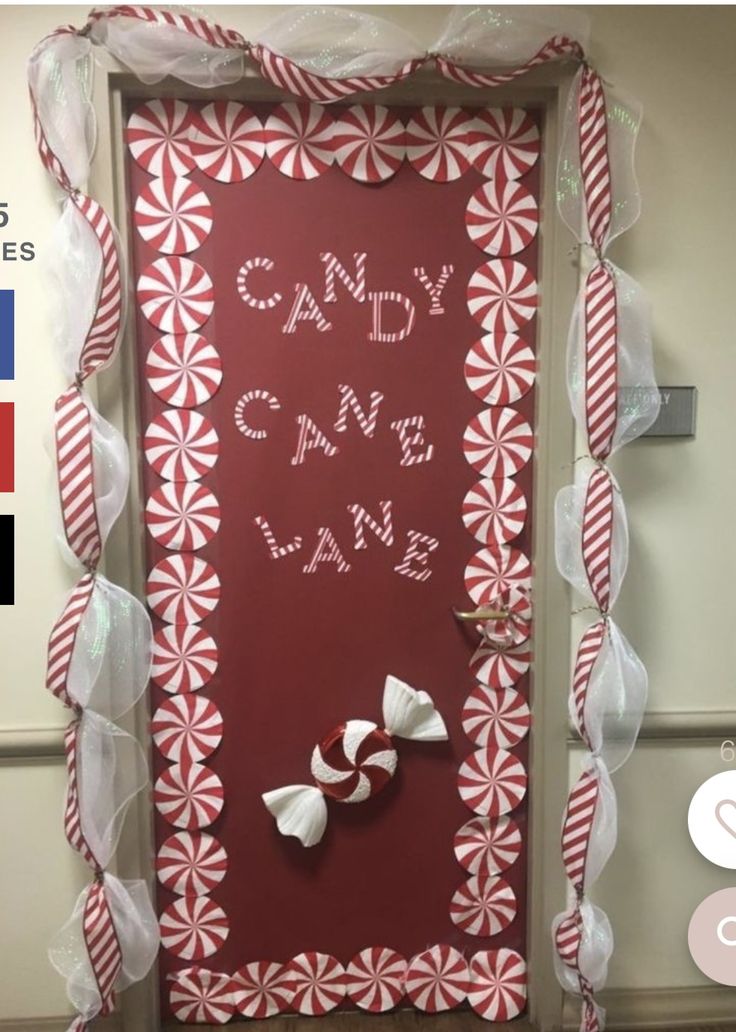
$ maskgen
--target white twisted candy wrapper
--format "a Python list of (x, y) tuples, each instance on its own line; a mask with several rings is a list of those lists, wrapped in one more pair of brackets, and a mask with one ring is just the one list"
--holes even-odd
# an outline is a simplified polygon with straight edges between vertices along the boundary
[(350, 720), (333, 729), (314, 749), (311, 760), (311, 772), (316, 785), (291, 785), (264, 793), (262, 797), (266, 807), (276, 820), (281, 835), (297, 837), (306, 848), (321, 842), (327, 823), (326, 797), (345, 803), (362, 802), (379, 792), (392, 778), (397, 766), (397, 754), (392, 742), (392, 736), (415, 741), (434, 742), (448, 739), (446, 727), (431, 698), (426, 692), (416, 690), (390, 674), (385, 681), (383, 701), (384, 730), (368, 720)]

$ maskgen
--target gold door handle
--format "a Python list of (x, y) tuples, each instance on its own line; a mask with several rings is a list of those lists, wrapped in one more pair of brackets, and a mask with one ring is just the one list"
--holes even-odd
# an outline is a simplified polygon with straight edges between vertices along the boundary
[(476, 610), (467, 612), (461, 611), (453, 608), (453, 614), (457, 620), (464, 621), (480, 622), (490, 620), (498, 620), (508, 618), (509, 614), (507, 610), (483, 607)]

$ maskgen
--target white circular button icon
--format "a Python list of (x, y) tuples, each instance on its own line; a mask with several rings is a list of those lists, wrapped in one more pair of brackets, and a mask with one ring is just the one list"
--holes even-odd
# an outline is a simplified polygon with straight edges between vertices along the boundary
[[(727, 770), (710, 778), (699, 787), (692, 798), (688, 813), (688, 827), (692, 841), (701, 854), (712, 863), (725, 868), (736, 869), (736, 770)], [(736, 917), (733, 917), (734, 925), (725, 933), (736, 941)]]

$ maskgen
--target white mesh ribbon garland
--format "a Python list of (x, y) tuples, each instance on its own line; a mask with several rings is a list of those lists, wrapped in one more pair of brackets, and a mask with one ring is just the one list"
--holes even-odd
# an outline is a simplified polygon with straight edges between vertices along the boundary
[(637, 283), (605, 259), (607, 245), (637, 219), (641, 205), (633, 165), (633, 151), (641, 117), (637, 105), (621, 100), (589, 65), (583, 64), (570, 91), (558, 171), (558, 204), (561, 216), (580, 242), (590, 248), (594, 257), (574, 306), (568, 344), (568, 387), (572, 411), (587, 446), (588, 460), (576, 466), (576, 483), (559, 491), (555, 507), (556, 558), (560, 572), (598, 615), (582, 636), (575, 659), (569, 703), (570, 717), (589, 752), (570, 794), (562, 825), (562, 856), (570, 888), (568, 906), (553, 922), (556, 972), (562, 988), (581, 997), (581, 1032), (597, 1032), (604, 1027), (605, 1015), (594, 994), (604, 986), (613, 940), (607, 916), (585, 898), (610, 856), (616, 842), (616, 798), (609, 774), (628, 759), (638, 734), (647, 695), (647, 674), (634, 650), (610, 618), (628, 563), (628, 529), (620, 488), (605, 464), (613, 452), (646, 431), (658, 414), (659, 400), (654, 379), (647, 304)]
[(446, 727), (431, 698), (426, 692), (416, 690), (390, 674), (385, 680), (383, 700), (383, 728), (368, 720), (352, 719), (336, 727), (315, 746), (311, 760), (311, 771), (315, 785), (290, 785), (264, 793), (262, 797), (267, 809), (274, 816), (279, 832), (284, 835), (297, 837), (305, 847), (316, 845), (323, 837), (327, 822), (326, 798), (345, 803), (363, 802), (381, 790), (395, 774), (398, 758), (391, 737), (423, 742), (435, 742), (448, 739)]
[[(90, 96), (91, 54), (119, 62), (148, 84), (170, 75), (197, 87), (227, 86), (243, 77), (249, 58), (263, 77), (302, 100), (325, 104), (392, 85), (431, 63), (450, 80), (481, 88), (502, 84), (545, 62), (583, 61), (589, 27), (581, 14), (556, 7), (456, 7), (429, 48), (382, 18), (337, 7), (297, 8), (278, 17), (252, 41), (185, 8), (122, 5), (93, 10), (83, 31), (65, 25), (42, 40), (30, 57), (28, 72), (39, 155), (64, 200), (53, 247), (60, 307), (55, 322), (58, 351), (70, 386), (56, 402), (54, 435), (63, 551), (80, 574), (49, 637), (47, 688), (76, 713), (65, 735), (69, 784), (65, 822), (67, 836), (96, 874), (50, 951), (77, 1011), (74, 1032), (113, 1007), (114, 990), (144, 977), (154, 958), (159, 933), (143, 883), (123, 883), (103, 872), (117, 841), (121, 815), (143, 779), (143, 764), (134, 742), (112, 723), (132, 706), (145, 687), (150, 663), (151, 625), (141, 604), (97, 573), (105, 541), (125, 502), (129, 461), (122, 437), (98, 415), (83, 389), (86, 379), (113, 361), (124, 321), (124, 270), (114, 226), (99, 204), (82, 193), (96, 140)], [(632, 161), (641, 116), (638, 107), (607, 85), (583, 62), (570, 92), (559, 164), (558, 205), (563, 219), (595, 258), (574, 308), (568, 347), (568, 384), (573, 412), (592, 459), (557, 500), (557, 553), (562, 573), (600, 615), (587, 629), (578, 648), (570, 698), (570, 715), (590, 753), (566, 811), (563, 836), (571, 888), (569, 905), (553, 924), (556, 969), (563, 988), (582, 997), (582, 1029), (602, 1030), (604, 1017), (594, 995), (604, 984), (613, 941), (607, 917), (584, 897), (615, 844), (615, 797), (608, 774), (626, 760), (636, 739), (646, 696), (646, 671), (608, 613), (620, 589), (628, 555), (626, 516), (618, 487), (604, 465), (611, 453), (646, 431), (658, 413), (646, 303), (638, 284), (604, 258), (607, 245), (637, 219), (640, 202)], [(318, 785), (290, 786), (264, 796), (282, 832), (314, 845), (323, 835), (327, 814), (324, 796), (351, 803), (369, 797), (391, 778), (397, 760), (390, 734), (433, 742), (447, 736), (430, 698), (389, 677), (384, 698), (384, 730), (369, 721), (349, 721), (316, 747), (311, 766)], [(342, 756), (337, 768), (329, 762), (336, 747)]]

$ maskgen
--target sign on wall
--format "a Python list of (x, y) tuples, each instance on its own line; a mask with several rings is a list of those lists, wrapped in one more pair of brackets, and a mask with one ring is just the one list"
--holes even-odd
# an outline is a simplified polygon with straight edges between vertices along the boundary
[[(148, 573), (147, 598), (156, 629), (152, 692), (161, 989), (164, 1013), (192, 1023), (285, 1013), (320, 1014), (339, 1006), (381, 1011), (408, 1004), (428, 1013), (470, 1003), (483, 1018), (504, 1021), (525, 1008), (532, 475), (540, 169), (538, 114), (520, 109), (396, 108), (152, 101), (131, 106), (127, 123)], [(502, 618), (460, 622), (452, 608), (500, 611)]]

